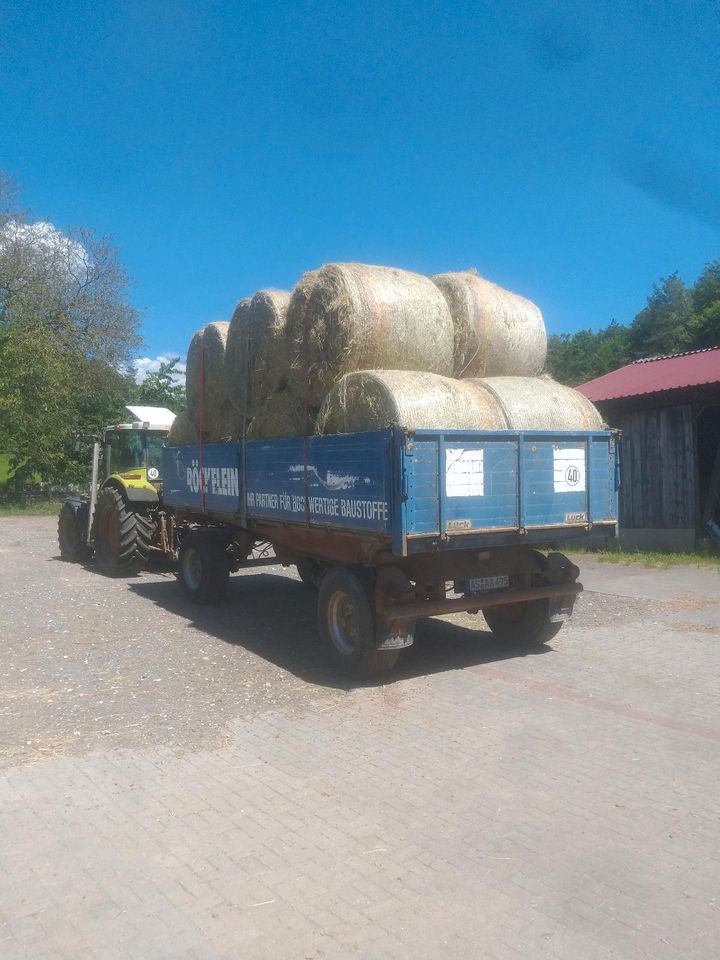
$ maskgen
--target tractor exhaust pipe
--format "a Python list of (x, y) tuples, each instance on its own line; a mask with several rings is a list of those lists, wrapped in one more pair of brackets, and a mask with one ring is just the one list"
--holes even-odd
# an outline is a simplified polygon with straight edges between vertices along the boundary
[(93, 524), (93, 520), (97, 496), (97, 491), (99, 472), (99, 467), (100, 445), (96, 439), (93, 444), (92, 457), (92, 469), (87, 529), (85, 535), (86, 544), (90, 542)]

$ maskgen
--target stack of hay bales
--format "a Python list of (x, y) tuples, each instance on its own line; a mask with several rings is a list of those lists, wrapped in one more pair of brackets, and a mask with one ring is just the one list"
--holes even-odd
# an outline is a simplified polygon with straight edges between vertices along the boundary
[(454, 377), (515, 376), (537, 376), (543, 371), (546, 359), (547, 339), (542, 314), (535, 304), (521, 296), (510, 292), (483, 278), (475, 270), (465, 272), (440, 274), (432, 278), (446, 299), (453, 320), (454, 336)]
[(547, 376), (538, 378), (528, 377), (505, 376), (469, 380), (468, 382), (495, 398), (505, 417), (508, 429), (521, 430), (547, 429), (552, 430), (596, 430), (604, 428), (602, 418), (596, 407), (584, 396), (572, 388), (559, 384)]
[(251, 298), (240, 301), (231, 319), (225, 357), (224, 378), (227, 395), (236, 413), (236, 436), (267, 438), (297, 435), (302, 426), (297, 405), (288, 385), (289, 368), (285, 333), (288, 307), (292, 295), (285, 291), (261, 290)]
[(292, 293), (265, 289), (239, 302), (229, 323), (209, 323), (191, 341), (187, 363), (187, 418), (176, 422), (171, 437), (271, 439), (277, 437), (352, 432), (396, 425), (408, 429), (598, 429), (603, 422), (592, 404), (576, 392), (541, 375), (546, 361), (547, 340), (542, 314), (533, 303), (486, 280), (473, 271), (440, 274), (431, 278), (399, 269), (353, 263), (333, 263), (303, 275)]
[(214, 322), (208, 324), (193, 336), (187, 355), (186, 378), (187, 414), (202, 440), (216, 441), (231, 438), (235, 429), (237, 417), (227, 396), (224, 375), (226, 345), (230, 324), (225, 322)]
[(358, 432), (396, 426), (408, 429), (432, 429), (441, 426), (446, 429), (507, 429), (507, 422), (494, 396), (480, 389), (470, 380), (463, 381), (430, 373), (411, 371), (377, 370), (348, 373), (328, 392), (317, 418), (317, 432), (326, 434)]
[(602, 428), (602, 419), (592, 403), (576, 391), (553, 381), (549, 378), (507, 377), (462, 380), (408, 371), (362, 371), (345, 375), (327, 394), (317, 419), (317, 432), (325, 434), (357, 432), (397, 425), (406, 429), (467, 429), (500, 430), (509, 429), (592, 430)]
[(453, 321), (442, 293), (429, 278), (400, 269), (351, 263), (337, 263), (304, 275), (295, 288), (288, 308), (287, 329), (291, 390), (312, 408), (318, 409), (329, 390), (346, 374), (361, 370), (378, 369), (418, 371), (449, 376), (453, 373)]
[(192, 421), (186, 411), (178, 414), (174, 420), (168, 435), (167, 442), (168, 446), (175, 446), (198, 443), (198, 438), (197, 429)]

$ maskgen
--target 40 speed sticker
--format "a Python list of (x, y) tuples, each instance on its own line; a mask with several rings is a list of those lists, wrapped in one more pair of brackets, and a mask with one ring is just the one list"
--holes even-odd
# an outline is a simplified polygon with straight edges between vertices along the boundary
[(555, 493), (570, 492), (584, 492), (586, 488), (586, 465), (584, 448), (553, 448), (553, 473), (554, 489)]

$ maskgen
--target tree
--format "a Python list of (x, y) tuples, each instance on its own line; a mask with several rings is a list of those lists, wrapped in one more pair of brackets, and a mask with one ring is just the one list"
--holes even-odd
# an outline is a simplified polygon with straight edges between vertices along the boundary
[(596, 333), (588, 329), (569, 334), (550, 336), (548, 344), (548, 370), (559, 381), (573, 386), (620, 367), (637, 359), (720, 345), (720, 259), (706, 265), (693, 287), (688, 288), (676, 273), (655, 284), (645, 306), (628, 327), (614, 322)]
[(609, 326), (596, 333), (588, 329), (581, 330), (573, 334), (553, 335), (548, 340), (548, 368), (552, 375), (561, 382), (570, 385), (576, 385), (599, 376), (628, 362), (629, 356), (629, 329), (613, 321)]
[(35, 476), (52, 482), (72, 478), (74, 469), (66, 456), (74, 427), (100, 427), (103, 420), (117, 420), (133, 386), (129, 378), (120, 371), (138, 342), (139, 315), (127, 299), (129, 280), (107, 238), (98, 238), (88, 229), (64, 233), (48, 222), (30, 220), (17, 206), (17, 193), (10, 178), (0, 175), (0, 449), (11, 454), (11, 466), (19, 483)]
[(177, 381), (182, 375), (177, 369), (180, 358), (174, 357), (167, 361), (161, 361), (159, 369), (148, 374), (142, 382), (136, 386), (133, 392), (133, 402), (152, 406), (167, 407), (175, 413), (183, 412), (186, 404), (185, 386)]
[(691, 330), (695, 344), (699, 347), (708, 347), (720, 345), (720, 260), (716, 260), (707, 264), (693, 287), (692, 294), (693, 318), (691, 324)]
[(678, 275), (674, 273), (654, 286), (646, 307), (637, 314), (630, 328), (630, 345), (635, 359), (657, 355), (678, 353), (691, 348), (692, 341), (691, 322), (693, 312), (692, 295)]

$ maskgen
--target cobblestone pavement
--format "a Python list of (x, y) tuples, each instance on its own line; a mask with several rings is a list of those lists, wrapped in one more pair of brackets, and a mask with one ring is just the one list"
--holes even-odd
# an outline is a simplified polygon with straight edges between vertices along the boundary
[(720, 606), (716, 574), (685, 569), (664, 575), (582, 561), (586, 586), (575, 619), (550, 645), (531, 653), (501, 648), (475, 617), (428, 620), (395, 676), (375, 685), (347, 686), (328, 670), (316, 637), (313, 595), (282, 567), (234, 578), (228, 603), (211, 610), (186, 605), (170, 571), (160, 569), (130, 581), (112, 581), (56, 558), (53, 520), (0, 519), (0, 957), (4, 960), (151, 960), (289, 958), (466, 958), (591, 960), (595, 958), (715, 960), (719, 951)]

